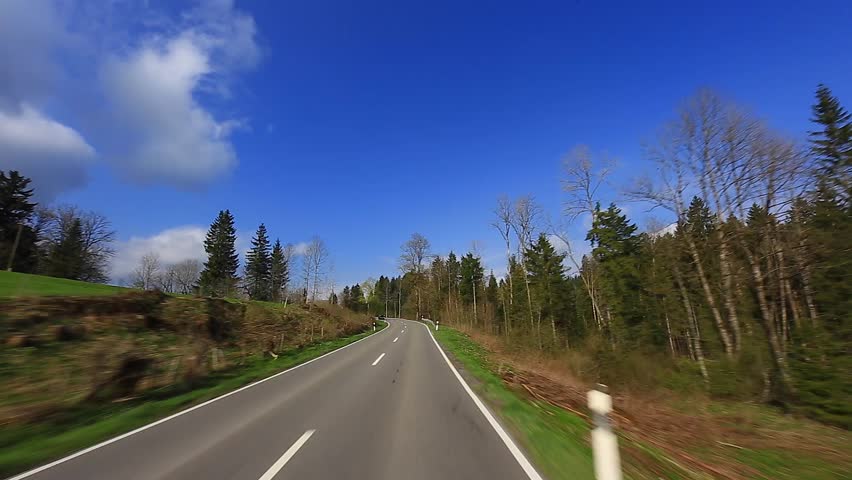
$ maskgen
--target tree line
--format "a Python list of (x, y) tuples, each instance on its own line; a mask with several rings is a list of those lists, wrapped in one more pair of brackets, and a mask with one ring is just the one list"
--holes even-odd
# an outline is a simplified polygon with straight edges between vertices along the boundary
[[(674, 222), (641, 232), (616, 203), (603, 204), (602, 195), (614, 168), (611, 162), (580, 146), (567, 156), (562, 184), (566, 198), (561, 221), (550, 221), (532, 196), (498, 199), (493, 224), (506, 248), (507, 272), (487, 273), (477, 253), (434, 255), (425, 237), (416, 233), (400, 249), (402, 315), (425, 316), (464, 328), (482, 330), (503, 337), (511, 346), (549, 352), (579, 351), (593, 359), (590, 375), (597, 381), (620, 381), (617, 365), (640, 356), (648, 368), (666, 368), (692, 379), (713, 395), (770, 402), (846, 427), (852, 425), (852, 351), (852, 280), (852, 122), (849, 114), (827, 87), (819, 85), (812, 111), (813, 127), (805, 144), (790, 140), (741, 107), (705, 90), (685, 102), (673, 121), (665, 125), (645, 153), (657, 170), (653, 178), (642, 178), (622, 189), (624, 200), (665, 211)], [(585, 240), (591, 252), (581, 256), (564, 227), (580, 219), (591, 222)]]
[[(257, 301), (314, 303), (325, 288), (330, 271), (330, 253), (323, 240), (315, 235), (300, 252), (291, 244), (282, 244), (279, 238), (271, 243), (266, 225), (261, 222), (251, 240), (251, 245), (245, 256), (244, 270), (240, 276), (240, 257), (237, 251), (237, 238), (234, 216), (229, 210), (221, 210), (208, 229), (204, 242), (207, 259), (203, 264), (195, 260), (186, 260), (162, 270), (159, 264), (159, 257), (155, 251), (143, 256), (134, 274), (133, 285), (138, 288), (157, 289), (178, 293), (195, 293), (206, 296), (231, 297), (243, 297)], [(291, 278), (298, 257), (300, 258), (301, 288), (296, 290), (291, 289), (293, 282)]]
[(7, 171), (0, 171), (0, 261), (6, 270), (93, 282), (107, 282), (109, 273), (109, 263), (114, 254), (115, 233), (108, 218), (95, 212), (85, 211), (71, 205), (43, 206), (33, 201), (34, 190), (31, 186), (31, 179), (16, 171)]
[[(315, 235), (299, 252), (292, 244), (282, 244), (278, 238), (271, 244), (265, 224), (261, 223), (251, 241), (251, 247), (246, 254), (244, 270), (240, 276), (240, 262), (236, 247), (237, 236), (232, 213), (228, 210), (221, 210), (210, 226), (203, 243), (207, 261), (188, 259), (172, 264), (164, 264), (158, 252), (147, 252), (126, 281), (132, 287), (149, 290), (155, 289), (170, 293), (241, 297), (264, 301), (282, 302), (286, 301), (315, 302), (328, 285), (331, 266), (330, 253), (324, 241)], [(106, 216), (69, 205), (43, 206), (33, 201), (32, 180), (17, 171), (0, 171), (0, 263), (7, 270), (99, 283), (110, 282), (110, 263), (114, 256), (116, 233)], [(291, 291), (291, 276), (297, 259), (301, 259), (301, 288)]]

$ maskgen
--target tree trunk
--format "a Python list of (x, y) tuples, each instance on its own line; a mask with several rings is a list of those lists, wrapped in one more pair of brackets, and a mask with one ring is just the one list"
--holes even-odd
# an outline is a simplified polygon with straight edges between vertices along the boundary
[(668, 339), (672, 357), (675, 357), (676, 355), (674, 344), (669, 317), (667, 309), (663, 305), (664, 311), (664, 316), (665, 320)]
[(716, 325), (726, 354), (729, 358), (733, 357), (734, 351), (730, 335), (719, 310), (714, 296), (708, 280), (705, 273), (697, 247), (694, 241), (687, 235), (687, 241), (696, 271), (706, 300), (710, 308)]
[(477, 315), (478, 317), (477, 306), (476, 291), (475, 276), (472, 283), (473, 287), (472, 291), (473, 297), (473, 324), (476, 325), (478, 324), (478, 320)]
[(691, 340), (692, 349), (694, 352), (695, 358), (698, 364), (705, 383), (709, 383), (709, 375), (707, 370), (701, 342), (701, 336), (696, 315), (695, 314), (684, 282), (679, 270), (675, 265), (674, 270), (676, 282), (678, 286), (687, 316)]
[(735, 296), (733, 289), (733, 276), (729, 258), (730, 254), (730, 248), (727, 237), (722, 229), (721, 224), (717, 229), (717, 237), (720, 243), (719, 253), (720, 265), (720, 269), (723, 281), (724, 299), (724, 303), (728, 316), (728, 322), (732, 329), (733, 343), (733, 348), (734, 352), (739, 352), (741, 348), (741, 340), (740, 325), (736, 308)]
[(750, 251), (744, 249), (751, 268), (752, 275), (755, 285), (762, 323), (776, 368), (778, 369), (783, 386), (790, 391), (793, 389), (785, 354), (775, 329), (770, 307), (767, 298), (767, 294), (765, 284), (765, 278), (761, 267), (754, 256)]

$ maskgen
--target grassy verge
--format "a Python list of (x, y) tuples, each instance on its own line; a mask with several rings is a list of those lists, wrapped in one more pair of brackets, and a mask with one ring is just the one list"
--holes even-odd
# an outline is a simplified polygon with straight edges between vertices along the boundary
[[(708, 465), (735, 474), (730, 478), (793, 479), (823, 480), (851, 478), (849, 457), (842, 452), (848, 451), (849, 438), (846, 432), (782, 414), (762, 406), (715, 402), (708, 405), (719, 411), (694, 413), (705, 415), (711, 414), (715, 426), (724, 431), (741, 430), (749, 434), (750, 447), (731, 445), (707, 449), (706, 442), (686, 443), (676, 446), (678, 450)], [(594, 478), (591, 450), (589, 446), (589, 427), (583, 419), (567, 411), (533, 399), (524, 391), (516, 391), (506, 385), (498, 373), (498, 367), (489, 360), (489, 352), (462, 332), (442, 326), (434, 335), (446, 352), (454, 357), (474, 380), (471, 385), (512, 432), (514, 438), (520, 442), (539, 471), (549, 480)], [(629, 479), (696, 479), (719, 478), (683, 461), (633, 435), (619, 438), (624, 476)], [(785, 451), (777, 447), (785, 443), (789, 446)], [(819, 448), (830, 453), (815, 454)], [(806, 445), (795, 444), (797, 438)], [(781, 443), (780, 436), (788, 439)]]
[(530, 455), (533, 462), (544, 476), (551, 480), (594, 478), (591, 450), (588, 443), (589, 429), (584, 420), (570, 413), (552, 406), (524, 398), (520, 393), (508, 389), (499, 376), (495, 374), (488, 362), (486, 350), (463, 334), (450, 328), (442, 327), (433, 333), (443, 348), (460, 362), (465, 371), (477, 380), (472, 386), (479, 396), (484, 399)]
[(130, 289), (108, 285), (35, 275), (4, 271), (0, 271), (0, 297), (33, 296), (85, 296), (108, 295), (131, 291)]
[[(210, 374), (197, 382), (191, 389), (187, 387), (172, 387), (151, 391), (130, 401), (105, 405), (83, 405), (56, 415), (42, 423), (2, 428), (0, 432), (0, 477), (4, 477), (44, 463), (134, 429), (281, 371), (312, 359), (361, 339), (374, 333), (370, 330), (353, 336), (320, 342), (303, 348), (284, 351), (275, 361), (269, 357), (254, 356), (242, 365)], [(387, 322), (379, 322), (378, 332), (387, 326)]]

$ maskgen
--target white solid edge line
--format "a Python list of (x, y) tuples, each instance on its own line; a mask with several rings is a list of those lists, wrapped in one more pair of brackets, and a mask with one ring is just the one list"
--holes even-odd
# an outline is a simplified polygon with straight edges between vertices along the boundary
[(472, 390), (450, 361), (445, 353), (426, 324), (421, 323), (427, 330), (436, 347), (453, 373), (484, 416), (514, 457), (529, 478), (531, 480), (543, 480), (542, 478), (510, 437), (483, 403)]
[(308, 440), (315, 432), (317, 430), (307, 430), (258, 480), (272, 480), (274, 477)]
[(382, 359), (385, 355), (385, 353), (382, 353), (372, 364), (372, 366), (374, 366), (378, 364)]
[(399, 337), (396, 337), (393, 341), (393, 343), (396, 343), (398, 341)]
[[(151, 428), (188, 413), (206, 406), (212, 403), (243, 391), (326, 357), (330, 355), (341, 351), (360, 342), (376, 336), (375, 333), (363, 338), (283, 371), (222, 395), (206, 401), (202, 403), (178, 412), (169, 416), (107, 440), (72, 454), (49, 463), (6, 479), (7, 480), (18, 480), (26, 478), (90, 452)], [(388, 331), (388, 328), (384, 328), (380, 333)]]

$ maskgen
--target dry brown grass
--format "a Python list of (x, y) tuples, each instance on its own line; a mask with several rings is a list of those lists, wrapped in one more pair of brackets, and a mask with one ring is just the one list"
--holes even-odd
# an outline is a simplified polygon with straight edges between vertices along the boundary
[(190, 384), (214, 370), (243, 362), (247, 357), (296, 348), (318, 341), (350, 335), (364, 330), (369, 323), (368, 318), (335, 306), (310, 307), (257, 302), (237, 302), (220, 299), (173, 297), (147, 292), (136, 292), (105, 297), (40, 297), (5, 300), (0, 308), (0, 425), (39, 419), (83, 401), (115, 401), (142, 391), (180, 383)]
[[(627, 440), (622, 446), (626, 464), (634, 463), (634, 471), (653, 472), (656, 464), (645, 452), (648, 446), (663, 454), (680, 469), (691, 476), (730, 479), (766, 478), (760, 471), (737, 460), (732, 451), (737, 449), (766, 450), (806, 455), (852, 471), (849, 432), (798, 418), (793, 418), (757, 405), (714, 401), (703, 395), (690, 395), (686, 402), (678, 402), (682, 397), (662, 388), (654, 390), (645, 388), (613, 392), (615, 410), (612, 417), (615, 428)], [(479, 332), (467, 332), (472, 338), (492, 352), (491, 361), (507, 384), (537, 399), (572, 412), (589, 420), (585, 394), (592, 386), (592, 382), (583, 380), (577, 369), (592, 363), (582, 352), (569, 352), (556, 356), (545, 353), (508, 348), (501, 338)]]

